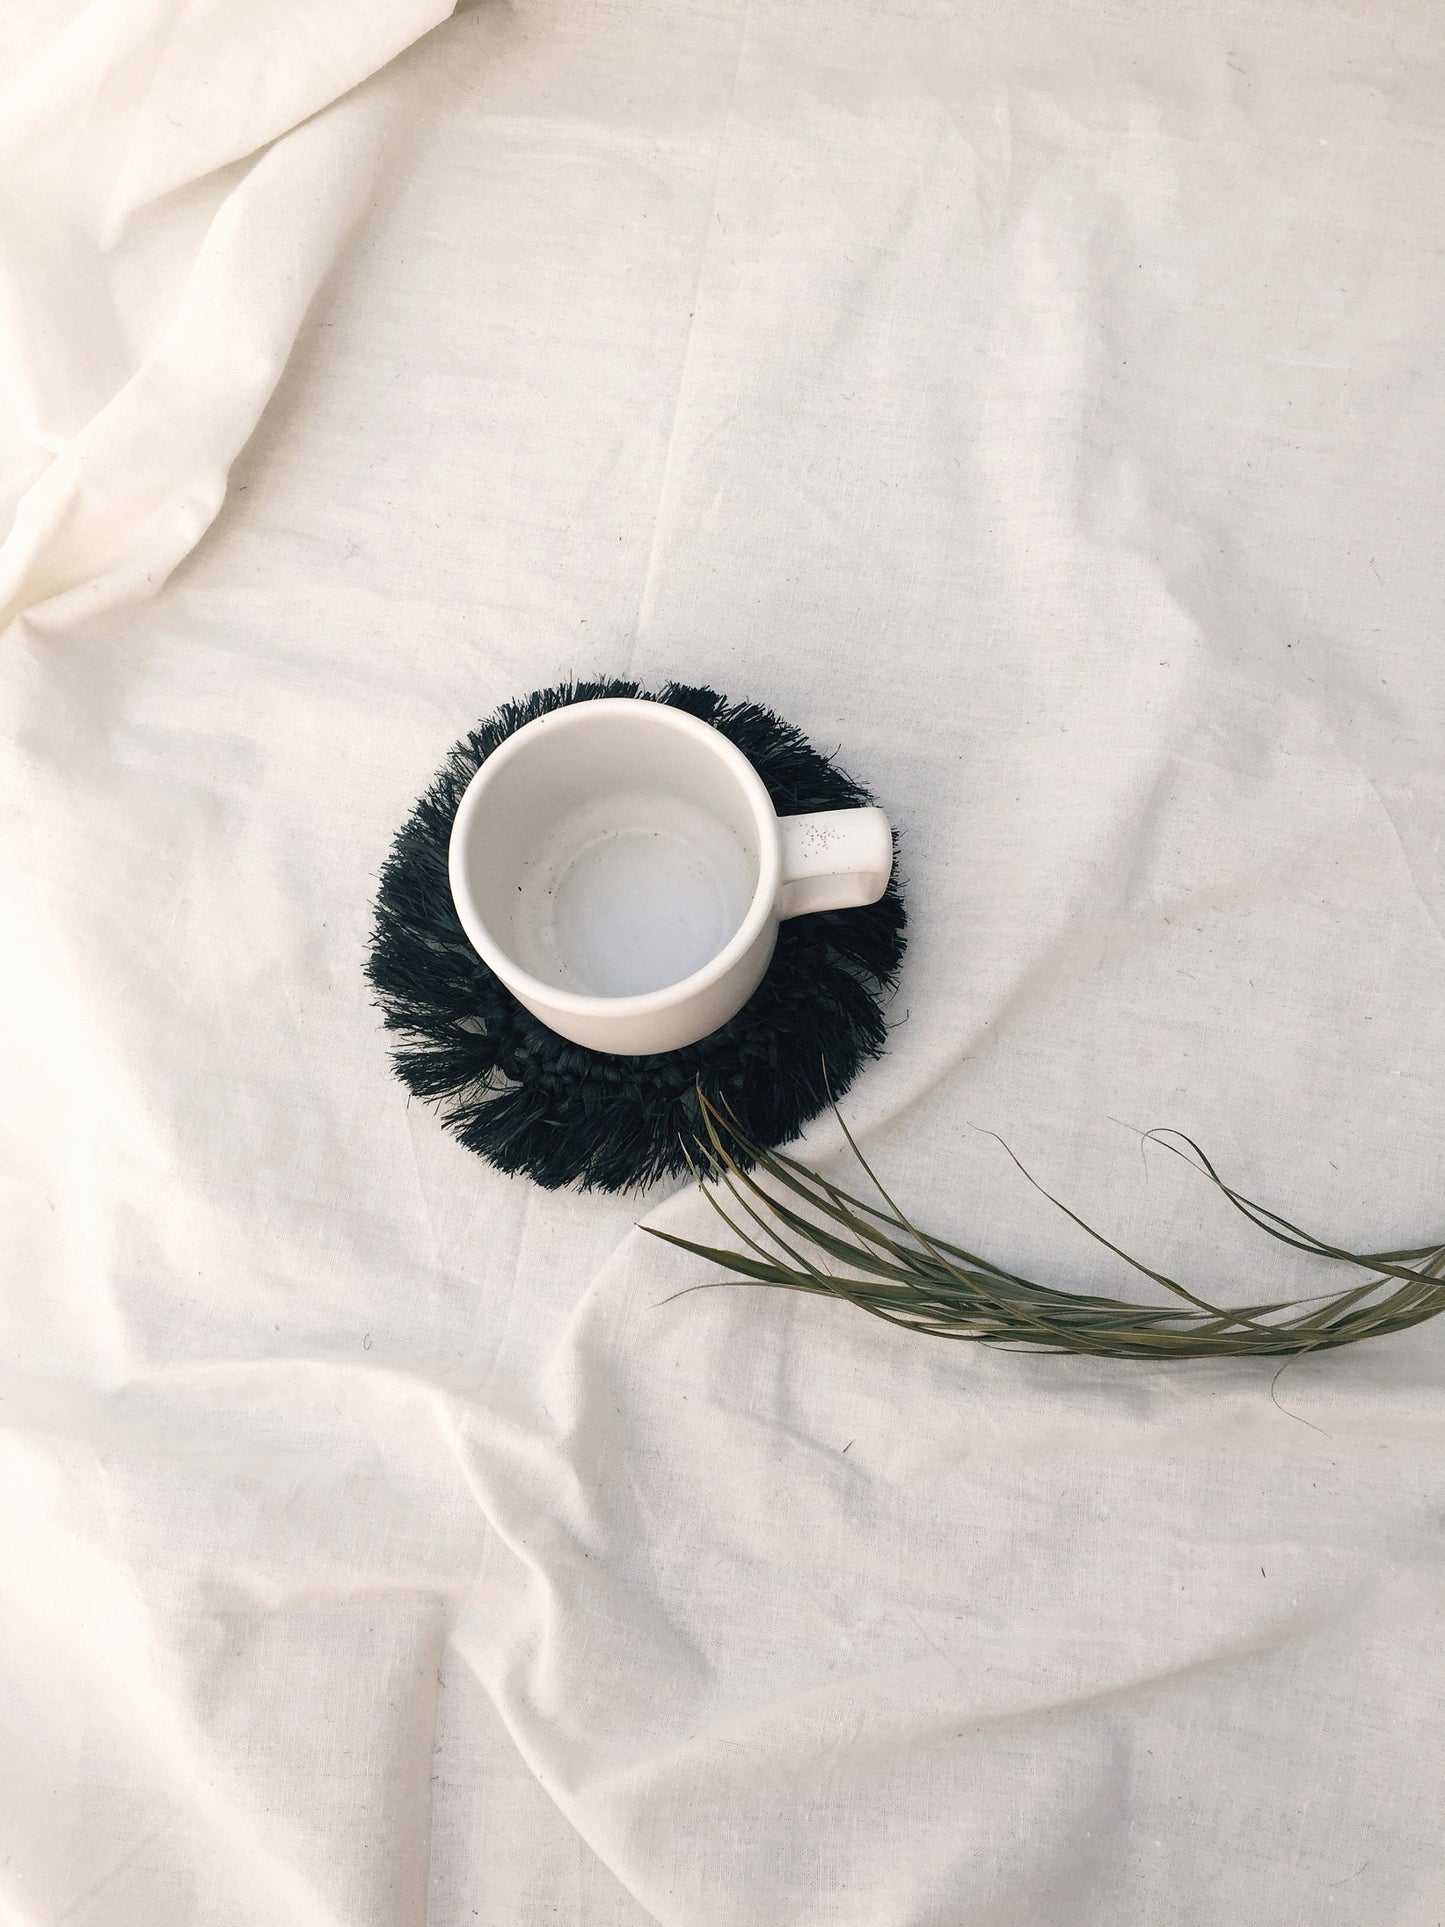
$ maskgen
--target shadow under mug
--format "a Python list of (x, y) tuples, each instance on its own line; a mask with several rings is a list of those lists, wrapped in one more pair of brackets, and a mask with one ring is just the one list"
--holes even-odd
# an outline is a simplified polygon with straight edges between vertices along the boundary
[(641, 699), (607, 698), (579, 702), (542, 716), (510, 735), (484, 762), (461, 798), (448, 844), (451, 893), (464, 931), (479, 955), (528, 1010), (559, 1035), (597, 1051), (645, 1056), (692, 1044), (721, 1026), (745, 1004), (767, 971), (781, 918), (875, 903), (887, 888), (893, 857), (891, 829), (881, 809), (864, 808), (779, 818), (752, 763), (716, 729), (676, 707)]

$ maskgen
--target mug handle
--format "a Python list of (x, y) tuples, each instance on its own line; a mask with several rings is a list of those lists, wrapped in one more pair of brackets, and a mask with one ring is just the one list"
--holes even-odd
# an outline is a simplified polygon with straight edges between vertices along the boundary
[(894, 861), (892, 831), (885, 813), (876, 806), (780, 817), (782, 867), (776, 914), (782, 919), (808, 913), (864, 906), (875, 902), (885, 893)]

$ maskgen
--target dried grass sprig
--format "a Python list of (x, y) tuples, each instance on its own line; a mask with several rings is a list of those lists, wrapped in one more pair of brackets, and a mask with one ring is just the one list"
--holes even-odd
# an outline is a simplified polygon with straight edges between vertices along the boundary
[[(1172, 1302), (1150, 1305), (1037, 1285), (975, 1253), (918, 1229), (894, 1203), (839, 1115), (850, 1151), (882, 1202), (869, 1202), (791, 1157), (753, 1144), (729, 1114), (700, 1093), (705, 1132), (700, 1161), (718, 1175), (713, 1185), (693, 1166), (704, 1195), (744, 1250), (713, 1246), (647, 1227), (652, 1236), (721, 1267), (729, 1277), (708, 1282), (758, 1284), (840, 1299), (890, 1323), (932, 1336), (1047, 1352), (1115, 1358), (1168, 1360), (1234, 1356), (1295, 1356), (1404, 1330), (1445, 1310), (1445, 1243), (1377, 1253), (1354, 1253), (1316, 1236), (1228, 1185), (1196, 1143), (1179, 1132), (1156, 1131), (1145, 1135), (1185, 1159), (1249, 1222), (1278, 1243), (1365, 1274), (1362, 1280), (1333, 1294), (1231, 1307), (1218, 1306), (1131, 1256), (1042, 1188), (1012, 1153), (1008, 1153), (1028, 1181), (1086, 1233), (1168, 1294)], [(719, 1185), (731, 1201), (733, 1212), (720, 1201)]]

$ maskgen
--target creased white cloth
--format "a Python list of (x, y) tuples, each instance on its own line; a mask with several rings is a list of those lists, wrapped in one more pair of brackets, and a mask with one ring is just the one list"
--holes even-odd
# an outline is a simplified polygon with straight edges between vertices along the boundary
[[(194, 545), (217, 512), (230, 465), (271, 394), (310, 303), (371, 188), (384, 126), (386, 93), (352, 91), (451, 10), (450, 0), (306, 0), (93, 0), (0, 94), (0, 371), (33, 472), (0, 555), (0, 629), (30, 608), (58, 622), (151, 592)], [(242, 171), (206, 195), (206, 184), (236, 163)]]
[[(743, 1289), (674, 1295), (708, 1275), (633, 1225), (705, 1232), (698, 1199), (550, 1196), (480, 1166), (394, 1084), (362, 976), (370, 901), (389, 836), (457, 733), (507, 696), (578, 670), (695, 678), (773, 704), (876, 788), (902, 831), (913, 936), (888, 1055), (848, 1093), (849, 1120), (918, 1219), (1038, 1275), (1095, 1287), (1122, 1274), (1023, 1184), (983, 1125), (1126, 1248), (1238, 1300), (1337, 1283), (1262, 1242), (1121, 1125), (1188, 1128), (1246, 1190), (1340, 1241), (1378, 1249), (1440, 1236), (1442, 855), (1445, 18), (1413, 4), (886, 4), (530, 0), (467, 10), (319, 115), (437, 17), (423, 7), (92, 10), (6, 97), (6, 353), (20, 509), (4, 555), (18, 618), (0, 646), (0, 1919), (17, 1927), (471, 1927), (1199, 1927), (1436, 1927), (1442, 1900), (1445, 1325), (1300, 1363), (1153, 1368), (1011, 1356), (913, 1339), (840, 1308)], [(399, 137), (371, 185), (382, 109)], [(847, 1172), (831, 1125), (807, 1153)]]

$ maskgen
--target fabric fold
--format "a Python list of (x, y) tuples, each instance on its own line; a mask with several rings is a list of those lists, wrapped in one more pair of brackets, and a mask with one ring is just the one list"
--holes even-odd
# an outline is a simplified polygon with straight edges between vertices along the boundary
[[(94, 0), (0, 95), (0, 363), (26, 486), (0, 553), (0, 631), (23, 615), (50, 629), (154, 592), (210, 524), (224, 496), (227, 472), (274, 389), (311, 302), (368, 198), (384, 143), (389, 103), (385, 88), (356, 89), (452, 10), (445, 0), (375, 0), (369, 5), (247, 6), (235, 0)], [(169, 313), (145, 312), (134, 283), (173, 291)], [(237, 180), (216, 175), (258, 153)], [(197, 233), (198, 199), (214, 201)], [(143, 252), (145, 275), (132, 273), (131, 256)]]

